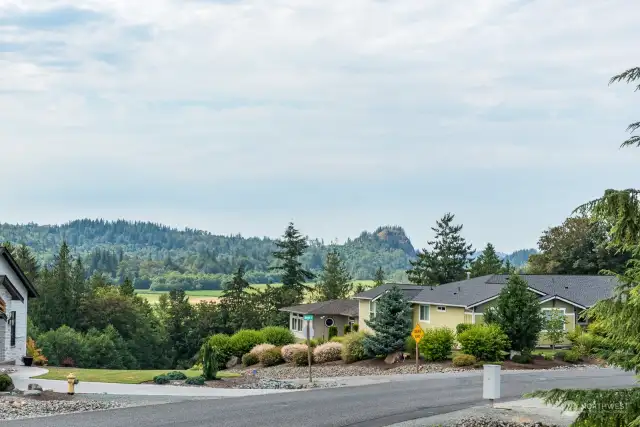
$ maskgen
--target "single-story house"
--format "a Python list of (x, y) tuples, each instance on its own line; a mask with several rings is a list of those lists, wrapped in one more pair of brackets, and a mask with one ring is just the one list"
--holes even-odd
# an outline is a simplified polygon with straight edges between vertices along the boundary
[[(358, 323), (358, 316), (359, 304), (357, 300), (351, 299), (337, 299), (314, 303), (282, 308), (279, 311), (290, 312), (290, 329), (297, 338), (306, 338), (306, 333), (307, 323), (310, 327), (310, 338), (316, 338), (321, 337), (328, 338), (328, 326), (336, 326), (338, 330), (338, 336), (344, 335), (344, 326), (350, 324)], [(313, 321), (303, 320), (305, 315), (313, 315)]]
[(27, 317), (28, 299), (38, 296), (37, 292), (32, 284), (25, 275), (7, 249), (0, 247), (0, 364), (9, 363), (22, 364), (22, 357), (26, 355), (27, 327)]
[[(507, 283), (509, 275), (489, 275), (431, 287), (401, 284), (397, 285), (412, 305), (414, 325), (418, 323), (424, 328), (447, 327), (455, 330), (456, 326), (461, 323), (474, 324), (483, 323), (484, 312), (494, 305), (502, 289)], [(565, 327), (566, 332), (574, 330), (581, 321), (579, 314), (600, 300), (611, 297), (618, 282), (614, 276), (558, 275), (520, 275), (528, 284), (530, 291), (538, 296), (541, 310), (546, 313), (556, 310), (563, 311), (566, 320)], [(394, 284), (386, 284), (358, 294), (354, 297), (359, 301), (360, 330), (369, 329), (364, 322), (376, 313), (376, 301)], [(545, 340), (541, 338), (540, 345), (545, 345)]]

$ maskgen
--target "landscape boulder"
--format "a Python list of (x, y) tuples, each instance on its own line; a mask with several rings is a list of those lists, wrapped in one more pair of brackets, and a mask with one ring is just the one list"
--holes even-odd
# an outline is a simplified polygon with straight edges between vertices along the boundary
[(32, 390), (43, 391), (42, 387), (38, 384), (33, 383), (28, 385), (28, 390)]
[(226, 368), (229, 369), (230, 369), (238, 365), (239, 361), (238, 357), (234, 356), (232, 356), (228, 362), (226, 364)]
[(385, 358), (384, 362), (389, 365), (394, 364), (400, 362), (404, 360), (403, 352), (395, 352), (390, 354)]

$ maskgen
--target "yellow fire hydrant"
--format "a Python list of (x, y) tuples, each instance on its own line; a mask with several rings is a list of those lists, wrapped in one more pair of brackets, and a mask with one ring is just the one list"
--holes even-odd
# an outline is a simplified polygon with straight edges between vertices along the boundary
[(71, 373), (67, 376), (68, 388), (68, 393), (69, 395), (73, 395), (75, 394), (76, 376), (72, 373)]

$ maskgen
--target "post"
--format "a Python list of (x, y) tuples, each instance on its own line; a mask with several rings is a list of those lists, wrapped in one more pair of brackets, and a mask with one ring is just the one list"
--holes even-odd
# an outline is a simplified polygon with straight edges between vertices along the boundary
[(416, 361), (416, 373), (419, 373), (419, 349), (418, 342), (416, 342), (416, 351), (415, 355)]
[(483, 398), (491, 400), (491, 405), (493, 406), (495, 399), (500, 399), (500, 375), (501, 365), (484, 365), (483, 386)]
[(312, 380), (312, 367), (311, 369), (312, 361), (311, 347), (310, 338), (310, 321), (307, 321), (307, 337), (308, 357), (309, 377), (309, 381), (311, 384)]

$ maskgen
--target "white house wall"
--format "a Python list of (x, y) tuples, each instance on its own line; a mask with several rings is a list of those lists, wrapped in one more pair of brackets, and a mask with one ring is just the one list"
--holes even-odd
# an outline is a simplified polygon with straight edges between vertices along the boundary
[(4, 348), (5, 350), (4, 361), (16, 361), (17, 364), (22, 364), (22, 358), (26, 353), (27, 327), (27, 313), (28, 297), (27, 291), (21, 280), (15, 273), (8, 263), (5, 258), (0, 256), (0, 275), (4, 275), (8, 277), (11, 282), (23, 297), (25, 302), (12, 300), (10, 295), (4, 287), (0, 285), (0, 295), (6, 303), (7, 307), (7, 317), (10, 316), (11, 311), (16, 311), (16, 343), (15, 347), (10, 347), (10, 325), (3, 320), (0, 320), (5, 322), (5, 331)]

